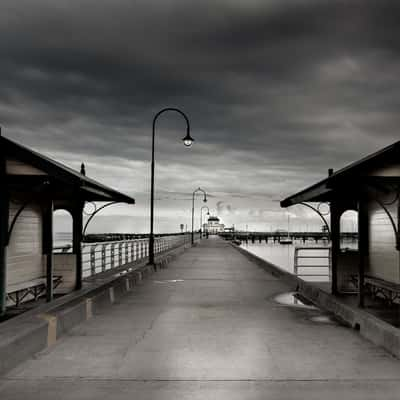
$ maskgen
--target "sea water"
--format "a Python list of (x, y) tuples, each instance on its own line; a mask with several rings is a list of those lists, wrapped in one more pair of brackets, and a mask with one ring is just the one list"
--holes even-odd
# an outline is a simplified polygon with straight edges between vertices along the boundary
[[(316, 276), (302, 277), (304, 279), (310, 281), (329, 281), (329, 269), (328, 260), (325, 256), (329, 253), (327, 249), (331, 244), (327, 241), (320, 241), (317, 243), (312, 240), (304, 242), (301, 240), (296, 240), (291, 244), (281, 244), (278, 242), (258, 243), (260, 242), (248, 243), (242, 242), (240, 247), (249, 252), (291, 273), (294, 273), (294, 256), (296, 247), (320, 247), (325, 249), (311, 249), (301, 253), (303, 256), (322, 257), (318, 258), (303, 259), (299, 260), (300, 265), (304, 264), (316, 266), (311, 268), (305, 268), (299, 269), (299, 273), (307, 274), (326, 275), (325, 277)], [(350, 240), (341, 243), (341, 247), (353, 248), (357, 248), (357, 243)]]

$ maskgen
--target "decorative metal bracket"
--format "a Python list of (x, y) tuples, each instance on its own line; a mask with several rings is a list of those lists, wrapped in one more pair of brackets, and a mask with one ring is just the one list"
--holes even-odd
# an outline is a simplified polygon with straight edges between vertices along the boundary
[[(393, 229), (395, 235), (396, 245), (396, 250), (400, 251), (400, 237), (399, 230), (393, 217), (387, 207), (385, 206), (394, 204), (397, 200), (398, 202), (400, 197), (400, 191), (398, 187), (396, 196), (394, 200), (388, 204), (386, 204), (375, 196), (371, 196), (372, 200), (373, 200), (380, 205), (379, 206), (383, 209), (387, 216), (388, 217)], [(367, 185), (367, 189), (368, 187), (370, 188), (377, 189), (376, 187), (371, 185)], [(400, 202), (398, 205), (398, 214), (399, 216), (400, 208)], [(371, 194), (371, 190), (369, 193)]]
[(328, 223), (321, 212), (320, 213), (319, 209), (312, 206), (304, 202), (299, 202), (301, 203), (297, 203), (309, 208), (318, 214), (322, 220), (327, 229), (328, 234), (328, 238), (330, 241), (331, 237), (331, 233), (330, 228)]
[(113, 205), (117, 203), (122, 203), (118, 201), (114, 201), (106, 204), (95, 210), (90, 216), (86, 222), (86, 223), (83, 229), (82, 236), (83, 236), (86, 234), (86, 230), (88, 226), (88, 225), (95, 215), (100, 211), (109, 206)]

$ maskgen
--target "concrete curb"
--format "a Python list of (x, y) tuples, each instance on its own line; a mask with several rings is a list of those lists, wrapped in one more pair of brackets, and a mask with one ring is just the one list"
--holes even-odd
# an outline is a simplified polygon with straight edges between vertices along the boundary
[(299, 278), (285, 270), (273, 264), (268, 262), (261, 258), (249, 252), (235, 244), (231, 243), (232, 247), (233, 247), (247, 258), (256, 264), (275, 277), (279, 278), (283, 281), (289, 286), (290, 286), (291, 290), (296, 290), (299, 283)]
[(52, 345), (62, 336), (76, 325), (90, 318), (101, 309), (110, 305), (130, 291), (142, 281), (159, 269), (167, 268), (168, 264), (185, 251), (191, 245), (182, 245), (156, 257), (156, 262), (154, 267), (146, 264), (146, 260), (135, 265), (135, 269), (130, 271), (119, 269), (119, 277), (114, 274), (104, 274), (86, 282), (84, 288), (59, 298), (52, 302), (41, 305), (19, 316), (4, 322), (0, 326), (0, 375), (4, 374), (35, 354)]
[(274, 276), (279, 278), (288, 285), (290, 290), (296, 291), (320, 308), (330, 312), (341, 321), (347, 325), (355, 329), (365, 338), (375, 344), (384, 348), (393, 355), (400, 359), (400, 329), (397, 328), (367, 312), (361, 309), (350, 306), (341, 301), (341, 299), (329, 293), (318, 287), (311, 282), (307, 282), (271, 263), (270, 263), (259, 257), (234, 244), (230, 244), (237, 250), (247, 258)]

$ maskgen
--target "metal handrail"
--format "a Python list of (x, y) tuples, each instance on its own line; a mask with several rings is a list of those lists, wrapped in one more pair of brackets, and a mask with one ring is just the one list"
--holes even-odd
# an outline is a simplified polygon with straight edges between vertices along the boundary
[[(323, 246), (296, 246), (294, 253), (294, 274), (299, 277), (327, 277), (331, 280), (332, 261), (332, 256), (331, 247)], [(328, 260), (327, 264), (320, 265), (314, 264), (299, 264), (299, 259), (326, 259)], [(327, 268), (328, 270), (327, 274), (317, 273), (298, 273), (301, 268)], [(314, 251), (317, 250), (324, 250), (329, 252), (324, 255), (298, 255), (302, 253), (300, 252), (310, 250)]]
[[(146, 260), (149, 255), (149, 238), (142, 238), (138, 239), (134, 239), (115, 241), (81, 243), (82, 253), (82, 265), (83, 277), (86, 278), (97, 274), (103, 272), (129, 264)], [(155, 238), (154, 245), (155, 255), (191, 242), (191, 233), (187, 233), (182, 235), (176, 235), (160, 236)], [(72, 245), (56, 246), (52, 249), (57, 254), (71, 253)], [(200, 233), (195, 233), (196, 240), (200, 239)]]
[[(90, 276), (129, 264), (146, 260), (149, 255), (149, 238), (137, 239), (108, 242), (82, 243), (82, 263), (83, 277), (86, 278)], [(184, 234), (186, 235), (172, 236), (156, 237), (154, 241), (154, 252), (157, 254), (170, 250), (190, 242), (190, 234)]]

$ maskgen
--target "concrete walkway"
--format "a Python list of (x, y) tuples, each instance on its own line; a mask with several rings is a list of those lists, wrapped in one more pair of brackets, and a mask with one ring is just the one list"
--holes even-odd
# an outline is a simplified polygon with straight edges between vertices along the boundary
[(210, 238), (183, 254), (166, 269), (154, 274), (120, 301), (107, 308), (90, 320), (78, 326), (55, 345), (12, 371), (0, 381), (0, 396), (1, 400), (16, 399), (40, 399), (44, 400), (85, 399), (174, 399), (336, 399), (400, 399), (400, 361), (363, 339), (354, 330), (338, 325), (312, 322), (310, 318), (322, 314), (318, 311), (281, 305), (273, 301), (274, 296), (288, 290), (285, 285), (259, 268), (225, 242)]

